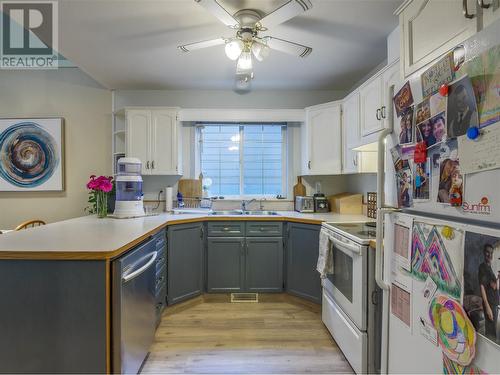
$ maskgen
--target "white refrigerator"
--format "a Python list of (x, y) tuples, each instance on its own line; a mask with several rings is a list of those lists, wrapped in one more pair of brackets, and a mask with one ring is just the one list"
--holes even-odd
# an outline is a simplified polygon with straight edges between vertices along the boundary
[[(377, 246), (376, 279), (383, 292), (382, 373), (500, 373), (500, 320), (498, 307), (500, 266), (500, 171), (495, 164), (500, 150), (500, 23), (496, 22), (457, 48), (453, 55), (445, 56), (414, 74), (391, 91), (402, 110), (393, 104), (390, 116), (393, 120), (390, 129), (383, 130), (379, 140), (379, 167), (378, 184)], [(468, 109), (476, 113), (466, 118), (471, 128), (479, 128), (479, 137), (474, 139), (474, 131), (465, 130), (469, 136), (452, 137), (452, 133), (461, 134), (457, 125), (462, 119), (466, 93), (472, 94), (477, 104), (468, 104)], [(413, 145), (424, 141), (429, 148), (415, 159)], [(424, 95), (435, 91), (441, 79), (447, 82), (448, 93), (444, 88), (430, 97)], [(411, 126), (401, 119), (412, 110)], [(446, 78), (450, 60), (455, 66), (451, 77)], [(439, 129), (439, 114), (446, 130)], [(413, 129), (405, 134), (401, 126)]]

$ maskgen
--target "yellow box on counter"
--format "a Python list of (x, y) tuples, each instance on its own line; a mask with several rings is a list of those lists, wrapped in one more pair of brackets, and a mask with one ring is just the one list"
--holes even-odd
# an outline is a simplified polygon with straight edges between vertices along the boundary
[(328, 199), (330, 206), (331, 211), (336, 213), (347, 214), (362, 214), (363, 210), (363, 194), (354, 194), (345, 192), (329, 196)]

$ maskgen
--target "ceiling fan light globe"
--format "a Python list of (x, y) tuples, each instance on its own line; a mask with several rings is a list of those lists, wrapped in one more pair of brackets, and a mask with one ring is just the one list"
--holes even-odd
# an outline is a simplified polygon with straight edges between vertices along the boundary
[(238, 39), (235, 39), (225, 44), (227, 45), (225, 47), (225, 52), (228, 58), (234, 61), (238, 59), (243, 51), (244, 45), (242, 41)]
[(266, 59), (269, 55), (270, 51), (270, 48), (265, 44), (258, 42), (254, 42), (251, 49), (253, 54), (258, 61), (261, 62)]
[(253, 67), (252, 60), (252, 56), (250, 52), (246, 51), (242, 52), (238, 59), (237, 66), (237, 72), (249, 72), (251, 71)]

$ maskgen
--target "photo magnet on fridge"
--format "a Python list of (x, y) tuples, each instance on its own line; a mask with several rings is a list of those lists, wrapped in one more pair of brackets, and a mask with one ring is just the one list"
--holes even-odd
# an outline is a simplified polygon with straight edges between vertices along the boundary
[(446, 116), (445, 111), (425, 121), (418, 124), (416, 131), (416, 142), (425, 142), (428, 148), (433, 146), (445, 140), (447, 131), (446, 124)]
[(416, 110), (415, 108), (416, 115), (416, 119), (415, 121), (417, 125), (422, 122), (427, 120), (431, 117), (430, 104), (429, 98), (427, 98), (423, 100), (423, 101), (416, 105)]
[(414, 189), (413, 193), (414, 201), (428, 201), (430, 198), (430, 189), (431, 173), (430, 162), (428, 158), (425, 162), (419, 163), (414, 163), (414, 168), (413, 177), (414, 175), (413, 184)]
[(465, 248), (464, 252), (465, 256), (464, 269), (464, 292), (463, 305), (466, 312), (477, 332), (499, 345), (500, 345), (499, 295), (500, 271), (500, 237), (492, 236), (480, 233), (466, 232), (465, 239)]
[(394, 97), (393, 99), (396, 111), (397, 116), (400, 117), (405, 112), (408, 107), (412, 105), (414, 101), (411, 89), (409, 82), (406, 82), (403, 86)]
[(456, 81), (449, 86), (449, 92), (447, 104), (447, 133), (449, 137), (457, 137), (465, 135), (470, 127), (477, 127), (479, 123), (476, 100), (471, 82), (468, 76), (464, 76), (464, 77)]
[(441, 203), (449, 204), (455, 206), (460, 206), (462, 205), (464, 190), (464, 179), (460, 169), (459, 159), (451, 159), (449, 158), (442, 161), (440, 167), (437, 201)]
[(400, 122), (400, 126), (399, 141), (400, 144), (412, 144), (414, 141), (414, 136), (415, 132), (414, 127), (414, 114), (413, 107), (409, 107), (402, 115)]
[(440, 86), (448, 83), (454, 80), (454, 71), (453, 52), (450, 52), (438, 62), (432, 66), (422, 74), (421, 78), (422, 88), (422, 94), (424, 98), (438, 91)]

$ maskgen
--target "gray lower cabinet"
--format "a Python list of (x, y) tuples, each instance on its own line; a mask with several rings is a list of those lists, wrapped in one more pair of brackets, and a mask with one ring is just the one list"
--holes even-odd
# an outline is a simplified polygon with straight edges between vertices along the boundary
[(0, 373), (106, 373), (106, 321), (106, 286), (107, 274), (105, 261), (80, 260), (0, 260), (0, 294), (2, 301), (0, 312)]
[(208, 292), (239, 292), (243, 290), (244, 286), (245, 258), (244, 249), (245, 251), (245, 238), (241, 237), (217, 237), (211, 238), (209, 237), (207, 241), (207, 288)]
[(168, 227), (167, 246), (167, 277), (168, 281), (167, 292), (167, 301), (169, 305), (200, 295), (203, 291), (204, 279), (204, 236), (203, 223), (193, 223), (191, 224), (185, 224), (175, 225)]
[(218, 222), (208, 223), (207, 259), (207, 291), (212, 293), (245, 292), (283, 292), (283, 279), (284, 253), (281, 222), (242, 222)]
[(314, 302), (321, 303), (321, 283), (319, 274), (316, 270), (316, 266), (319, 252), (319, 239), (320, 225), (293, 223), (288, 223), (287, 234), (286, 291), (297, 296), (308, 299)]
[(245, 279), (245, 289), (249, 292), (279, 292), (283, 291), (283, 241), (281, 237), (246, 237), (246, 256)]

